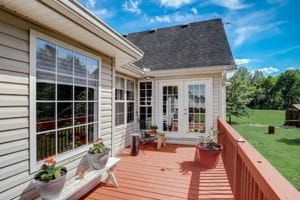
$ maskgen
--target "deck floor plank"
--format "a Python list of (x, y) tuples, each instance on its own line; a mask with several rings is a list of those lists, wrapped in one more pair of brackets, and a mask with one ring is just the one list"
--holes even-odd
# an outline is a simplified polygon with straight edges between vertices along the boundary
[(215, 169), (205, 169), (201, 167), (195, 159), (195, 147), (184, 145), (176, 145), (170, 144), (157, 150), (152, 143), (142, 146), (138, 156), (130, 156), (130, 149), (126, 149), (119, 154), (121, 160), (116, 169), (115, 174), (120, 186), (119, 188), (115, 188), (110, 185), (100, 184), (81, 199), (88, 200), (96, 200), (101, 199), (112, 200), (116, 199), (145, 200), (180, 200), (187, 199), (191, 200), (204, 199), (233, 199), (233, 195), (228, 180), (225, 168), (221, 159)]

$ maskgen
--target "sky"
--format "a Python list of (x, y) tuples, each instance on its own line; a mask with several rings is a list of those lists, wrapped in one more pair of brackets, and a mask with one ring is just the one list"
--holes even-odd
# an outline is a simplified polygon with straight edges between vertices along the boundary
[(235, 61), (238, 66), (244, 66), (248, 68), (251, 73), (258, 69), (266, 75), (277, 75), (288, 69), (300, 69), (300, 0), (199, 0), (78, 0), (81, 4), (118, 32), (124, 34), (148, 30), (206, 20), (217, 18), (222, 18), (233, 55)]

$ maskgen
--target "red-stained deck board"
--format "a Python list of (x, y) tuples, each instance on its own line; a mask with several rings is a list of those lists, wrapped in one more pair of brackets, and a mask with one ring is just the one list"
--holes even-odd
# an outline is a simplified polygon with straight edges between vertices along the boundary
[(163, 199), (167, 200), (200, 199), (233, 199), (233, 195), (228, 181), (226, 172), (222, 160), (220, 160), (216, 169), (211, 169), (207, 170), (201, 167), (195, 159), (195, 147), (193, 146), (168, 144), (157, 151), (152, 144), (142, 146), (138, 156), (130, 156), (130, 149), (126, 149), (119, 154), (121, 160), (116, 169), (115, 174), (120, 186), (119, 188), (115, 188), (110, 185), (100, 184), (87, 194), (83, 199), (88, 200), (96, 200), (100, 199), (111, 200), (121, 199), (140, 200)]

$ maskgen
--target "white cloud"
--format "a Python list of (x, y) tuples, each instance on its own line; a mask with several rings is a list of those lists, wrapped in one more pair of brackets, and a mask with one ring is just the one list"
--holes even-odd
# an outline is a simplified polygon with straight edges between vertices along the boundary
[(231, 24), (225, 27), (228, 32), (229, 39), (233, 42), (233, 47), (241, 46), (244, 42), (247, 42), (262, 39), (260, 38), (270, 37), (281, 32), (279, 26), (287, 22), (281, 21), (274, 21), (276, 14), (274, 10), (261, 10), (263, 11), (258, 11), (247, 14), (242, 16), (238, 13), (240, 12), (230, 11), (226, 18), (223, 20)]
[(250, 59), (244, 58), (240, 59), (234, 59), (234, 60), (236, 64), (237, 65), (241, 65), (248, 64), (250, 61)]
[(96, 0), (87, 0), (86, 6), (89, 8), (95, 8), (96, 4)]
[(211, 3), (217, 5), (231, 9), (241, 9), (246, 8), (252, 6), (249, 4), (243, 4), (241, 0), (211, 0)]
[(299, 49), (300, 47), (300, 45), (296, 45), (291, 47), (280, 49), (282, 50), (279, 50), (268, 55), (269, 56), (274, 56), (287, 53), (296, 49)]
[(103, 8), (103, 9), (100, 8), (96, 10), (91, 10), (93, 13), (101, 19), (106, 19), (110, 18), (115, 14), (107, 9)]
[(271, 67), (266, 67), (264, 68), (257, 69), (252, 71), (254, 72), (255, 71), (260, 71), (264, 73), (265, 74), (270, 74), (275, 73), (281, 71), (277, 68)]
[(196, 15), (197, 13), (198, 15), (198, 12), (196, 8), (191, 8), (191, 12)]
[(293, 67), (288, 67), (287, 70), (295, 70), (297, 68)]
[(170, 23), (171, 21), (170, 17), (167, 15), (163, 15), (165, 16), (155, 16), (154, 19), (156, 22), (161, 22), (159, 23), (165, 22)]
[(123, 8), (123, 10), (134, 13), (139, 14), (141, 13), (141, 11), (138, 6), (139, 6), (139, 5), (141, 2), (141, 0), (135, 0), (137, 1), (131, 0), (126, 0), (122, 6)]
[(182, 6), (183, 5), (188, 4), (194, 1), (195, 0), (159, 0), (161, 5), (162, 5), (166, 7), (178, 8)]

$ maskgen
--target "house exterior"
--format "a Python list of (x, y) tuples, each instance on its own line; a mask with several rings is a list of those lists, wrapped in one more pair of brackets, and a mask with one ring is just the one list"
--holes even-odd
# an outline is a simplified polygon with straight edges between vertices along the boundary
[(218, 116), (225, 116), (225, 91), (224, 78), (226, 71), (235, 69), (234, 63), (221, 20), (219, 19), (145, 32), (130, 34), (124, 37), (115, 31), (75, 1), (58, 0), (54, 1), (41, 0), (24, 2), (20, 0), (13, 1), (3, 0), (0, 4), (0, 150), (0, 199), (32, 199), (38, 196), (32, 183), (33, 176), (42, 164), (42, 159), (54, 155), (59, 163), (66, 166), (68, 170), (68, 179), (75, 176), (80, 170), (87, 168), (86, 151), (96, 138), (102, 137), (106, 145), (112, 148), (112, 155), (116, 154), (130, 144), (130, 136), (133, 124), (138, 122), (141, 129), (148, 129), (150, 125), (157, 124), (160, 131), (166, 134), (168, 142), (193, 144), (198, 135), (207, 133), (215, 124)]

